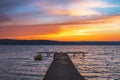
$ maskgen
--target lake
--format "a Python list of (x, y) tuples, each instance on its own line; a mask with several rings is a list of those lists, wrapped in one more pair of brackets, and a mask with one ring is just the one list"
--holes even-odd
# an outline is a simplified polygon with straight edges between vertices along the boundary
[[(54, 46), (50, 45), (46, 46), (34, 45), (21, 45), (23, 46), (17, 45), (18, 46), (14, 45), (10, 46), (11, 45), (3, 45), (5, 46), (0, 46), (0, 80), (42, 80), (45, 75), (45, 74), (53, 59), (53, 57), (44, 57), (43, 56), (43, 60), (39, 61), (35, 61), (33, 57), (37, 54), (34, 52), (41, 51), (55, 51), (59, 52), (76, 51), (82, 51), (89, 52), (85, 54), (85, 57), (82, 56), (82, 54), (78, 54), (74, 57), (70, 53), (69, 55), (72, 61), (77, 69), (81, 74), (81, 75), (85, 77), (86, 80), (120, 80), (120, 46), (114, 46), (106, 45), (102, 46), (102, 45), (95, 46), (87, 45), (86, 46), (80, 45), (82, 46), (76, 45), (62, 45)], [(42, 55), (44, 56), (44, 54)]]

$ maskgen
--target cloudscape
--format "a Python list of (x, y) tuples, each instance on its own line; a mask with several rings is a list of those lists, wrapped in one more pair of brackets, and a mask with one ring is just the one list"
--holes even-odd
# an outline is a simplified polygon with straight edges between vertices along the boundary
[(120, 41), (120, 36), (119, 38), (120, 32), (120, 0), (4, 0), (0, 1), (0, 39), (10, 39), (29, 40), (48, 40), (67, 41)]

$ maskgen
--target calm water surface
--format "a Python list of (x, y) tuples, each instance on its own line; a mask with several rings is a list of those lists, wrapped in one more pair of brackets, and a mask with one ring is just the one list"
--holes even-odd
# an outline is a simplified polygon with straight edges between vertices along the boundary
[(73, 57), (73, 55), (69, 54), (74, 64), (83, 77), (84, 76), (86, 80), (120, 80), (120, 46), (0, 46), (0, 80), (42, 80), (45, 74), (53, 59), (53, 57), (43, 57), (43, 60), (39, 61), (34, 61), (34, 59), (33, 57), (37, 54), (34, 52), (39, 51), (56, 51), (60, 52), (73, 51), (82, 51), (89, 52), (83, 58), (81, 54), (77, 54), (76, 57)]

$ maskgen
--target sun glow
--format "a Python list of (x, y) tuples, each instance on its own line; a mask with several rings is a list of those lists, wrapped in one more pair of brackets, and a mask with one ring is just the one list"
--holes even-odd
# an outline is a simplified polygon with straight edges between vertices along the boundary
[[(14, 28), (10, 28), (9, 26), (9, 31), (8, 35), (10, 35), (10, 32), (12, 36), (10, 38), (14, 39), (31, 40), (49, 40), (66, 41), (119, 41), (120, 39), (119, 35), (120, 33), (120, 15), (116, 15), (114, 16), (105, 16), (94, 19), (83, 20), (79, 20), (75, 21), (62, 23), (58, 24), (51, 24), (39, 25), (23, 26), (18, 26), (16, 29), (16, 27)], [(3, 35), (5, 35), (8, 33), (6, 32), (7, 33)], [(14, 36), (12, 35), (13, 33), (14, 35)]]

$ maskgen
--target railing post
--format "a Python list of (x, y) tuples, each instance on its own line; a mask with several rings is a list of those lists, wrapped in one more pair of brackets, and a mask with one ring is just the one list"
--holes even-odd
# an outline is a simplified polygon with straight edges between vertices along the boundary
[(49, 58), (51, 54), (52, 53), (49, 53)]
[(49, 52), (49, 56), (50, 58), (50, 54)]
[(85, 53), (83, 51), (83, 57), (85, 57)]
[(74, 53), (74, 58), (75, 56), (75, 51)]
[(49, 53), (47, 51), (47, 57), (49, 57)]

